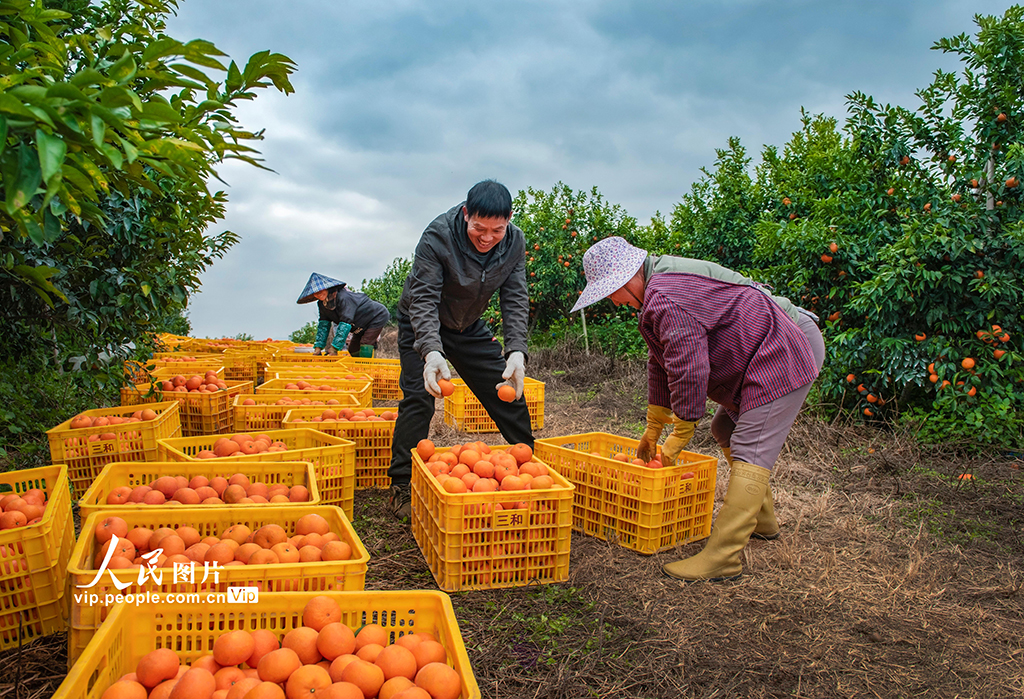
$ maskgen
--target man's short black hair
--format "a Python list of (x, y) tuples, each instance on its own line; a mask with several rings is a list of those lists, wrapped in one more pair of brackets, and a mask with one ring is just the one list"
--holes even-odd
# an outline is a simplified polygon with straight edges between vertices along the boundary
[(508, 189), (503, 185), (493, 180), (485, 180), (474, 185), (468, 192), (466, 203), (466, 211), (469, 216), (476, 216), (484, 218), (502, 218), (509, 219), (511, 215), (512, 199)]

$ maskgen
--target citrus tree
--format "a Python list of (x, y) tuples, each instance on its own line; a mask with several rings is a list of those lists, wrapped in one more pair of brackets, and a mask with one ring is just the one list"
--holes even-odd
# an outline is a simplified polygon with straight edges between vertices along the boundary
[(1024, 245), (1019, 181), (1024, 175), (1022, 76), (1024, 65), (1024, 24), (1021, 7), (1012, 7), (1001, 17), (977, 17), (978, 33), (938, 41), (934, 49), (957, 54), (964, 64), (960, 74), (937, 71), (934, 82), (917, 93), (921, 104), (914, 110), (875, 103), (868, 95), (852, 94), (843, 137), (824, 119), (809, 120), (780, 158), (768, 151), (764, 160), (770, 186), (781, 196), (758, 222), (755, 260), (762, 276), (823, 316), (829, 361), (821, 379), (821, 392), (871, 420), (903, 416), (917, 421), (925, 439), (1021, 445), (1024, 426), (1024, 374), (1014, 339), (1024, 319), (1024, 299), (1019, 281)]

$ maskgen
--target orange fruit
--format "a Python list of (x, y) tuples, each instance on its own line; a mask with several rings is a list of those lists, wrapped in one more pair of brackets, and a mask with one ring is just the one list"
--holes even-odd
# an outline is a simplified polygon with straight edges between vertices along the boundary
[(257, 668), (258, 664), (262, 657), (271, 652), (280, 648), (280, 644), (276, 635), (271, 631), (264, 629), (258, 629), (250, 633), (254, 644), (253, 652), (244, 663), (250, 668)]
[(417, 673), (415, 680), (416, 685), (427, 691), (433, 699), (458, 699), (461, 692), (461, 683), (458, 673), (446, 664), (442, 662), (431, 662), (421, 668)]
[(113, 684), (102, 694), (101, 699), (146, 699), (148, 695), (148, 691), (143, 685), (136, 681), (129, 681), (121, 680)]
[(295, 528), (296, 535), (305, 535), (313, 533), (324, 535), (330, 531), (330, 526), (326, 519), (318, 514), (308, 514), (301, 517), (296, 521)]
[(455, 387), (454, 383), (449, 380), (441, 378), (437, 380), (438, 386), (443, 397), (447, 397), (452, 395), (455, 391)]
[(413, 648), (411, 650), (417, 662), (418, 667), (421, 668), (430, 663), (445, 663), (447, 660), (446, 652), (443, 646), (435, 640), (425, 640)]
[(248, 692), (263, 681), (257, 677), (248, 677), (238, 682), (229, 689), (225, 699), (243, 699)]
[(405, 634), (396, 639), (395, 644), (410, 650), (423, 641), (423, 638), (415, 634)]
[(365, 661), (373, 663), (382, 651), (384, 646), (374, 643), (364, 645), (364, 646), (356, 651), (356, 656)]
[(269, 524), (261, 527), (253, 534), (253, 542), (265, 549), (271, 548), (275, 545), (285, 542), (288, 538), (284, 529), (280, 526), (276, 524)]
[[(340, 621), (342, 613), (339, 604), (332, 598), (322, 595), (312, 597), (306, 604), (303, 613), (303, 625), (319, 632), (326, 626)], [(343, 653), (338, 653), (332, 658)]]
[(314, 664), (323, 659), (317, 648), (318, 632), (312, 628), (303, 626), (293, 629), (286, 634), (282, 642), (282, 648), (294, 650), (302, 664)]
[(295, 546), (288, 542), (273, 545), (270, 550), (276, 554), (280, 563), (294, 563), (299, 562), (300, 558), (299, 551)]
[(210, 699), (217, 688), (214, 676), (207, 670), (200, 668), (193, 668), (186, 671), (178, 680), (170, 695), (170, 699)]
[(298, 655), (292, 648), (283, 647), (265, 654), (258, 662), (257, 671), (260, 680), (267, 682), (285, 682), (289, 676), (303, 664)]
[(378, 699), (392, 699), (401, 693), (416, 686), (413, 681), (403, 676), (395, 676), (385, 681), (378, 694)]
[(149, 699), (169, 699), (170, 695), (177, 683), (177, 678), (172, 678), (161, 683), (151, 690), (149, 695)]
[(253, 553), (252, 553), (248, 560), (247, 565), (269, 565), (276, 564), (281, 562), (277, 554), (273, 550), (267, 549), (261, 549)]
[(347, 665), (359, 659), (354, 654), (343, 654), (332, 661), (329, 668), (329, 672), (334, 682), (341, 682), (341, 675)]
[(177, 655), (169, 649), (165, 648), (152, 651), (141, 658), (137, 665), (135, 670), (139, 683), (148, 688), (152, 689), (162, 682), (176, 676), (180, 665)]
[(285, 693), (279, 684), (265, 681), (257, 685), (246, 694), (244, 699), (285, 699)]
[(363, 693), (366, 698), (376, 696), (384, 682), (383, 670), (375, 665), (366, 661), (357, 658), (346, 665), (341, 673), (341, 680), (356, 685)]
[(94, 535), (97, 543), (102, 544), (110, 540), (115, 534), (119, 539), (123, 539), (128, 534), (128, 526), (124, 519), (112, 516), (105, 518), (98, 523), (95, 528)]
[(407, 689), (393, 696), (393, 699), (433, 699), (428, 691), (418, 686), (415, 685)]
[(222, 666), (236, 666), (246, 661), (252, 654), (255, 648), (255, 643), (250, 633), (246, 631), (236, 630), (221, 635), (215, 640), (213, 648), (213, 658)]
[(348, 560), (352, 558), (352, 551), (351, 547), (348, 543), (340, 541), (332, 541), (325, 544), (321, 551), (321, 557), (323, 561)]
[(352, 654), (355, 649), (355, 636), (352, 630), (347, 626), (336, 621), (325, 624), (319, 631), (317, 642), (317, 650), (323, 658), (329, 661), (333, 661), (340, 656)]
[(424, 463), (430, 461), (430, 457), (434, 455), (435, 447), (433, 442), (428, 439), (421, 439), (416, 445), (416, 452), (422, 459)]
[(287, 699), (309, 699), (333, 683), (327, 670), (316, 665), (304, 665), (298, 669), (288, 678), (285, 690)]
[[(246, 677), (244, 671), (236, 667), (225, 667), (214, 671), (214, 678), (217, 690), (227, 690)], [(194, 661), (190, 667), (195, 670), (197, 666)], [(212, 655), (207, 657), (212, 659)], [(209, 670), (210, 668), (202, 668)]]
[(384, 628), (377, 624), (367, 624), (355, 635), (355, 649), (358, 650), (364, 646), (370, 644), (377, 644), (383, 647), (389, 645), (389, 634)]
[(517, 443), (505, 451), (515, 459), (517, 464), (521, 465), (531, 460), (533, 456), (532, 449), (527, 445), (523, 443)]
[(383, 670), (386, 681), (396, 677), (404, 677), (410, 680), (414, 679), (418, 668), (418, 664), (415, 656), (412, 651), (399, 645), (393, 644), (382, 649), (373, 662)]
[[(328, 687), (316, 693), (316, 699), (365, 699), (361, 689), (355, 685), (345, 682), (335, 682)], [(384, 695), (378, 695), (379, 698)]]
[(970, 369), (974, 368), (975, 364), (975, 359), (968, 357), (962, 360), (961, 364), (962, 368), (969, 370)]
[(505, 402), (513, 402), (516, 398), (516, 390), (510, 385), (504, 384), (500, 387), (499, 387), (497, 392), (500, 399)]

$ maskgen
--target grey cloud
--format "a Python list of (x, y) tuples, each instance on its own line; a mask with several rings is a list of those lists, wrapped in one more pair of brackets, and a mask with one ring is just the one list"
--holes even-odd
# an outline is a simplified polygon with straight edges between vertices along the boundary
[[(845, 94), (858, 89), (885, 101), (914, 105), (913, 90), (927, 84), (935, 67), (954, 68), (955, 59), (927, 50), (938, 37), (972, 31), (972, 13), (1000, 14), (1007, 5), (990, 0), (815, 2), (808, 0), (658, 0), (500, 3), (403, 1), (365, 3), (318, 0), (185, 0), (168, 29), (173, 37), (210, 39), (238, 61), (263, 48), (281, 52), (297, 60), (296, 94), (287, 98), (268, 92), (238, 110), (246, 127), (267, 129), (260, 148), (273, 174), (235, 164), (222, 168), (231, 203), (222, 226), (242, 234), (242, 242), (203, 276), (204, 290), (192, 300), (191, 315), (197, 333), (283, 337), (315, 316), (315, 310), (293, 303), (309, 273), (315, 270), (355, 283), (379, 275), (393, 258), (410, 256), (421, 231), (434, 216), (460, 201), (474, 181), (494, 176), (514, 191), (530, 186), (546, 189), (560, 179), (578, 190), (595, 186), (644, 223), (657, 208), (667, 213), (731, 135), (739, 136), (755, 159), (764, 143), (781, 145), (799, 125), (799, 107), (843, 117)], [(230, 311), (239, 298), (250, 311), (244, 317)]]

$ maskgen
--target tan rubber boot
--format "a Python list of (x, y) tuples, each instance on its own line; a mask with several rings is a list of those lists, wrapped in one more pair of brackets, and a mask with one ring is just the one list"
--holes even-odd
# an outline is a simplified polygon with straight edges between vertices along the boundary
[(703, 550), (694, 556), (662, 566), (668, 576), (687, 581), (707, 580), (714, 581), (737, 578), (743, 572), (740, 554), (747, 543), (756, 524), (756, 515), (763, 503), (770, 473), (767, 469), (740, 461), (734, 461), (728, 487), (722, 506), (715, 520), (711, 534)]
[[(766, 488), (764, 501), (757, 515), (757, 523), (751, 536), (761, 540), (773, 540), (779, 537), (780, 527), (774, 513), (773, 500), (773, 494), (769, 483)], [(731, 450), (729, 447), (721, 447), (727, 462), (732, 468)]]

